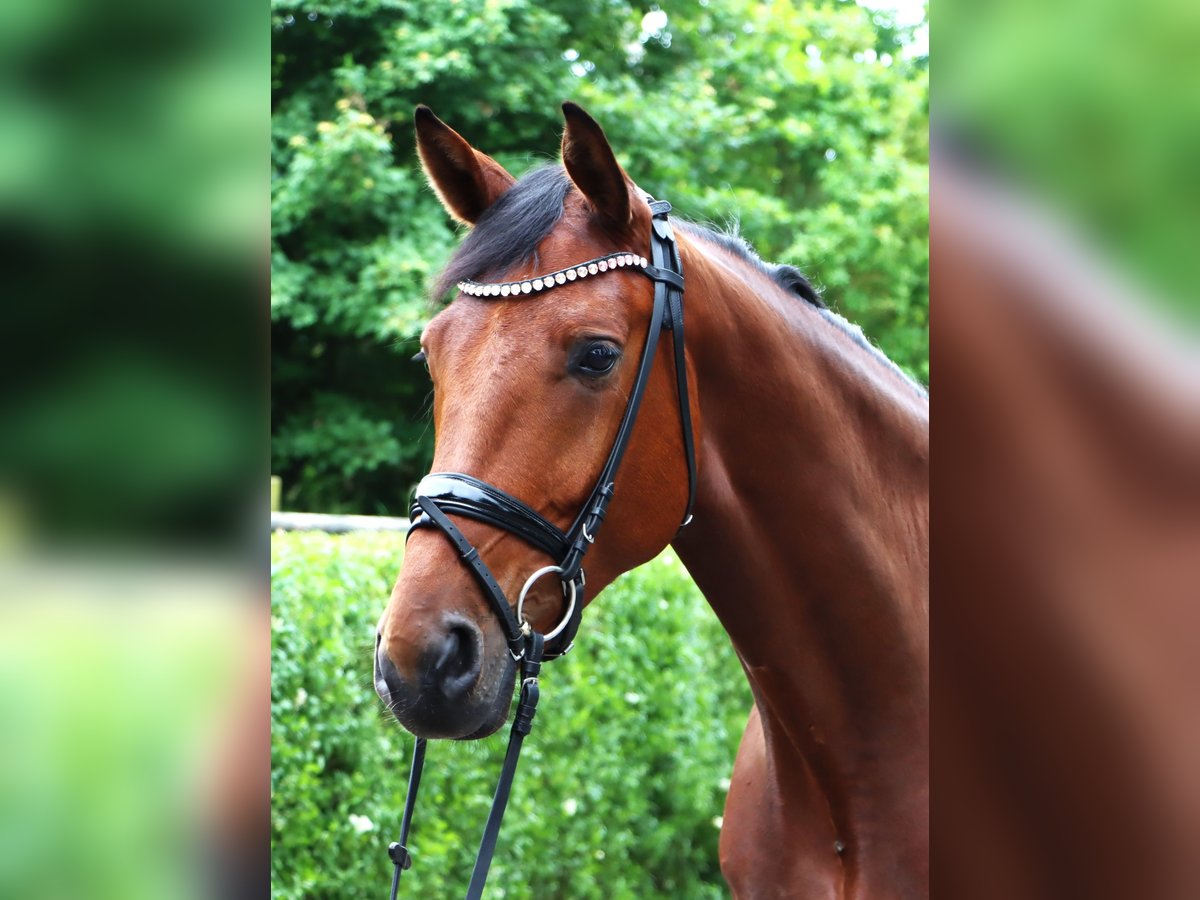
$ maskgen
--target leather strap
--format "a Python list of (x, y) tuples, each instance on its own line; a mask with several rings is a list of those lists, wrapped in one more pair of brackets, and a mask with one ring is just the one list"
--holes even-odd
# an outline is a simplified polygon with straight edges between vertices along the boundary
[(525, 637), (505, 596), (502, 589), (474, 547), (453, 523), (429, 497), (417, 496), (417, 504), (435, 525), (442, 530), (454, 545), (481, 587), (485, 596), (499, 619), (504, 630), (510, 651), (515, 658), (519, 658), (525, 647)]
[(568, 533), (569, 550), (561, 563), (564, 578), (571, 578), (579, 571), (583, 558), (598, 532), (614, 492), (616, 474), (628, 445), (654, 361), (666, 306), (666, 291), (659, 282), (656, 287), (650, 322), (634, 385), (630, 395), (610, 453), (602, 469), (595, 488)]
[(466, 900), (477, 900), (481, 897), (493, 857), (500, 828), (510, 794), (524, 738), (530, 733), (539, 697), (538, 674), (541, 665), (544, 645), (542, 635), (533, 632), (522, 663), (522, 682), (520, 696), (510, 731), (510, 736), (506, 755), (466, 896)]
[(674, 364), (681, 422), (683, 446), (688, 473), (689, 494), (681, 529), (691, 522), (697, 487), (697, 477), (693, 428), (691, 415), (686, 362), (683, 296), (682, 261), (672, 229), (663, 211), (661, 220), (655, 216), (654, 229), (657, 240), (652, 240), (652, 255), (656, 265), (649, 267), (675, 277), (662, 279), (667, 285), (668, 313), (665, 326), (671, 330), (674, 353)]
[(399, 841), (389, 845), (388, 853), (394, 864), (394, 870), (390, 898), (396, 900), (399, 882), (402, 872), (411, 867), (412, 861), (411, 855), (407, 847), (408, 837), (423, 768), (426, 746), (426, 739), (418, 738), (415, 743), (407, 793), (400, 831)]
[(682, 292), (684, 285), (684, 281), (682, 275), (669, 269), (663, 268), (653, 265), (648, 265), (642, 271), (653, 280), (665, 283), (674, 288), (678, 291)]
[[(521, 668), (522, 683), (505, 758), (465, 899), (480, 900), (494, 855), (500, 829), (510, 795), (524, 739), (531, 731), (540, 695), (538, 677), (543, 658), (544, 643), (542, 635), (533, 631), (529, 637)], [(390, 900), (396, 900), (401, 872), (411, 867), (411, 852), (406, 848), (425, 756), (426, 740), (418, 737), (415, 746), (399, 841), (391, 844), (388, 849), (394, 868)]]
[[(431, 473), (423, 478), (416, 488), (417, 496), (432, 499), (444, 513), (466, 516), (509, 531), (541, 550), (554, 560), (562, 559), (568, 547), (567, 537), (563, 532), (523, 502), (502, 490), (469, 475), (458, 473)], [(426, 523), (413, 516), (413, 527), (420, 527)], [(414, 502), (413, 513), (417, 513), (418, 505)]]

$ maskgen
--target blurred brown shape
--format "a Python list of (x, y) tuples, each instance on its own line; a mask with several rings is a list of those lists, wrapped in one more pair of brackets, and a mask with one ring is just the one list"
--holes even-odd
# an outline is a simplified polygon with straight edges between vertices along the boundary
[(1101, 266), (1033, 204), (942, 157), (933, 164), (933, 529), (933, 866), (937, 894), (943, 898), (1200, 897), (1200, 422), (1196, 357), (1161, 324), (1152, 322), (1137, 288)]

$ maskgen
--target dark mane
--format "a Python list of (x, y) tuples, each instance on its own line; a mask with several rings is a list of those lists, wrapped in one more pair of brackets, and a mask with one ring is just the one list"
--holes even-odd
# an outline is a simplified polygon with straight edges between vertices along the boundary
[(749, 243), (735, 232), (721, 231), (684, 220), (678, 221), (683, 230), (698, 236), (716, 245), (751, 264), (786, 291), (802, 298), (811, 304), (821, 309), (827, 308), (818, 291), (798, 268), (785, 264), (773, 264), (763, 261)]
[(785, 290), (801, 297), (816, 308), (822, 318), (848, 336), (858, 345), (881, 360), (886, 366), (910, 384), (921, 396), (928, 396), (927, 389), (895, 363), (866, 337), (860, 326), (852, 323), (827, 306), (816, 289), (798, 268), (784, 264), (773, 264), (763, 261), (749, 243), (734, 231), (720, 231), (683, 220), (678, 223), (682, 229), (724, 249), (758, 269)]

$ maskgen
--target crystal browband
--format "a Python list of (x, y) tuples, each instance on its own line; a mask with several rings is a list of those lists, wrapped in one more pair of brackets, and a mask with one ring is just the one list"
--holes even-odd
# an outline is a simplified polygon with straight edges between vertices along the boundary
[(597, 258), (587, 262), (535, 278), (511, 282), (486, 284), (468, 280), (459, 282), (457, 286), (462, 293), (473, 296), (510, 296), (541, 291), (601, 273), (627, 267), (646, 269), (649, 264), (647, 258), (628, 252), (620, 252)]

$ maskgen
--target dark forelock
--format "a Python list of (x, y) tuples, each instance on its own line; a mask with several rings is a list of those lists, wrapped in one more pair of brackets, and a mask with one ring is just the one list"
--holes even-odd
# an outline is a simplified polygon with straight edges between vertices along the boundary
[(525, 175), (482, 215), (463, 241), (434, 285), (433, 296), (439, 300), (457, 283), (464, 280), (485, 280), (489, 273), (498, 273), (534, 256), (538, 246), (562, 217), (565, 197), (571, 186), (570, 179), (560, 165), (550, 164), (535, 169)]

